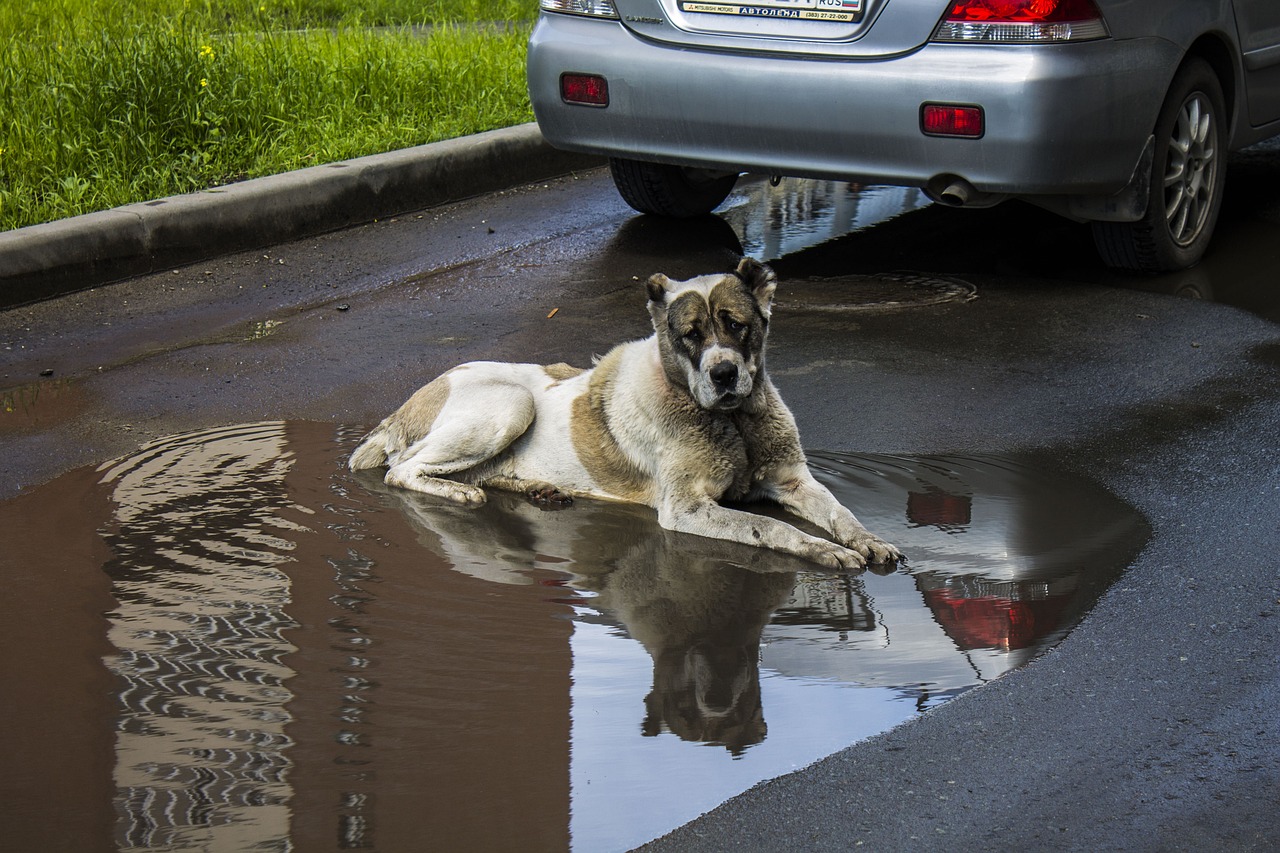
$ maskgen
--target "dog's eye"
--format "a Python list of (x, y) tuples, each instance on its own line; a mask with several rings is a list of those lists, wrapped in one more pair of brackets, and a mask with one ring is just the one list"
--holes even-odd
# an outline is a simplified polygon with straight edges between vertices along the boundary
[(703, 339), (703, 334), (696, 328), (690, 330), (684, 334), (683, 338), (692, 344), (700, 344)]
[(722, 310), (719, 314), (719, 318), (722, 325), (731, 333), (735, 335), (739, 335), (747, 328), (747, 324), (738, 320), (726, 310)]

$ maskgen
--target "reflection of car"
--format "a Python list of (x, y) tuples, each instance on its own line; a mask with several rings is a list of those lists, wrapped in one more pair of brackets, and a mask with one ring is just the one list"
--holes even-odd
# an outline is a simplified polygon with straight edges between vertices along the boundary
[(889, 688), (913, 698), (921, 709), (1012, 670), (1060, 642), (1140, 549), (1150, 533), (1145, 520), (1134, 509), (1087, 480), (1027, 466), (1013, 460), (982, 457), (856, 457), (813, 452), (809, 458), (817, 476), (843, 502), (859, 505), (863, 522), (888, 530), (906, 522), (893, 536), (907, 547), (908, 569), (877, 578), (823, 575), (802, 579), (762, 633), (761, 666), (790, 676), (831, 679), (840, 683)]
[(1280, 133), (1280, 4), (1273, 0), (540, 0), (544, 12), (529, 42), (529, 86), (538, 123), (553, 146), (610, 156), (614, 181), (626, 201), (641, 212), (678, 216), (704, 214), (724, 201), (741, 171), (919, 187), (943, 205), (981, 207), (1015, 196), (1093, 225), (1100, 253), (1113, 266), (1154, 271), (1189, 266), (1201, 257), (1214, 226), (1222, 191), (1225, 152)]

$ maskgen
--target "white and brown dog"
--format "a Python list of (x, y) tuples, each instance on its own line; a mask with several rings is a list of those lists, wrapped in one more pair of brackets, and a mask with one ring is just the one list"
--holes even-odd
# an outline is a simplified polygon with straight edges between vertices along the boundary
[[(657, 508), (659, 524), (669, 529), (787, 552), (834, 569), (900, 559), (900, 552), (868, 531), (808, 470), (794, 419), (764, 371), (764, 347), (777, 277), (766, 265), (745, 258), (732, 274), (700, 276), (680, 283), (657, 273), (646, 282), (655, 335), (616, 346), (587, 371), (569, 366), (475, 362), (457, 366), (420, 389), (364, 439), (348, 460), (352, 470), (388, 466), (385, 482), (472, 506), (485, 502), (483, 486), (523, 492), (540, 501), (565, 502), (579, 496), (639, 502)], [(782, 520), (721, 506), (720, 500), (738, 501), (771, 500), (829, 533), (835, 542), (808, 534)]]

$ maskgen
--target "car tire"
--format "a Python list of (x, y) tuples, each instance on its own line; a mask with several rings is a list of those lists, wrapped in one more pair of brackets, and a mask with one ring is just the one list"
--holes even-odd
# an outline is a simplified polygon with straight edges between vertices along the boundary
[(1136, 223), (1092, 222), (1095, 245), (1104, 262), (1112, 268), (1149, 273), (1168, 272), (1187, 268), (1200, 261), (1211, 238), (1218, 216), (1225, 182), (1227, 116), (1221, 83), (1209, 63), (1196, 58), (1183, 66), (1175, 77), (1155, 125), (1155, 145), (1146, 215)]
[(610, 169), (615, 186), (625, 202), (637, 212), (675, 218), (686, 218), (708, 214), (726, 199), (736, 183), (738, 175), (618, 158), (610, 158)]

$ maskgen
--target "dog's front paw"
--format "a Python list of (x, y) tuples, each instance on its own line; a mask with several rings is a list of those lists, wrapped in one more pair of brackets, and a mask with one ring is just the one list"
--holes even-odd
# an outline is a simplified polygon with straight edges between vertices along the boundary
[(529, 502), (544, 509), (562, 509), (571, 506), (574, 501), (572, 495), (562, 492), (553, 486), (536, 486), (526, 490), (525, 494)]
[(815, 539), (804, 546), (798, 555), (829, 569), (838, 570), (860, 570), (866, 566), (866, 557), (857, 551), (826, 540)]
[(889, 564), (901, 561), (903, 556), (900, 550), (895, 546), (866, 531), (862, 532), (848, 539), (844, 544), (861, 555), (867, 561), (878, 564)]

